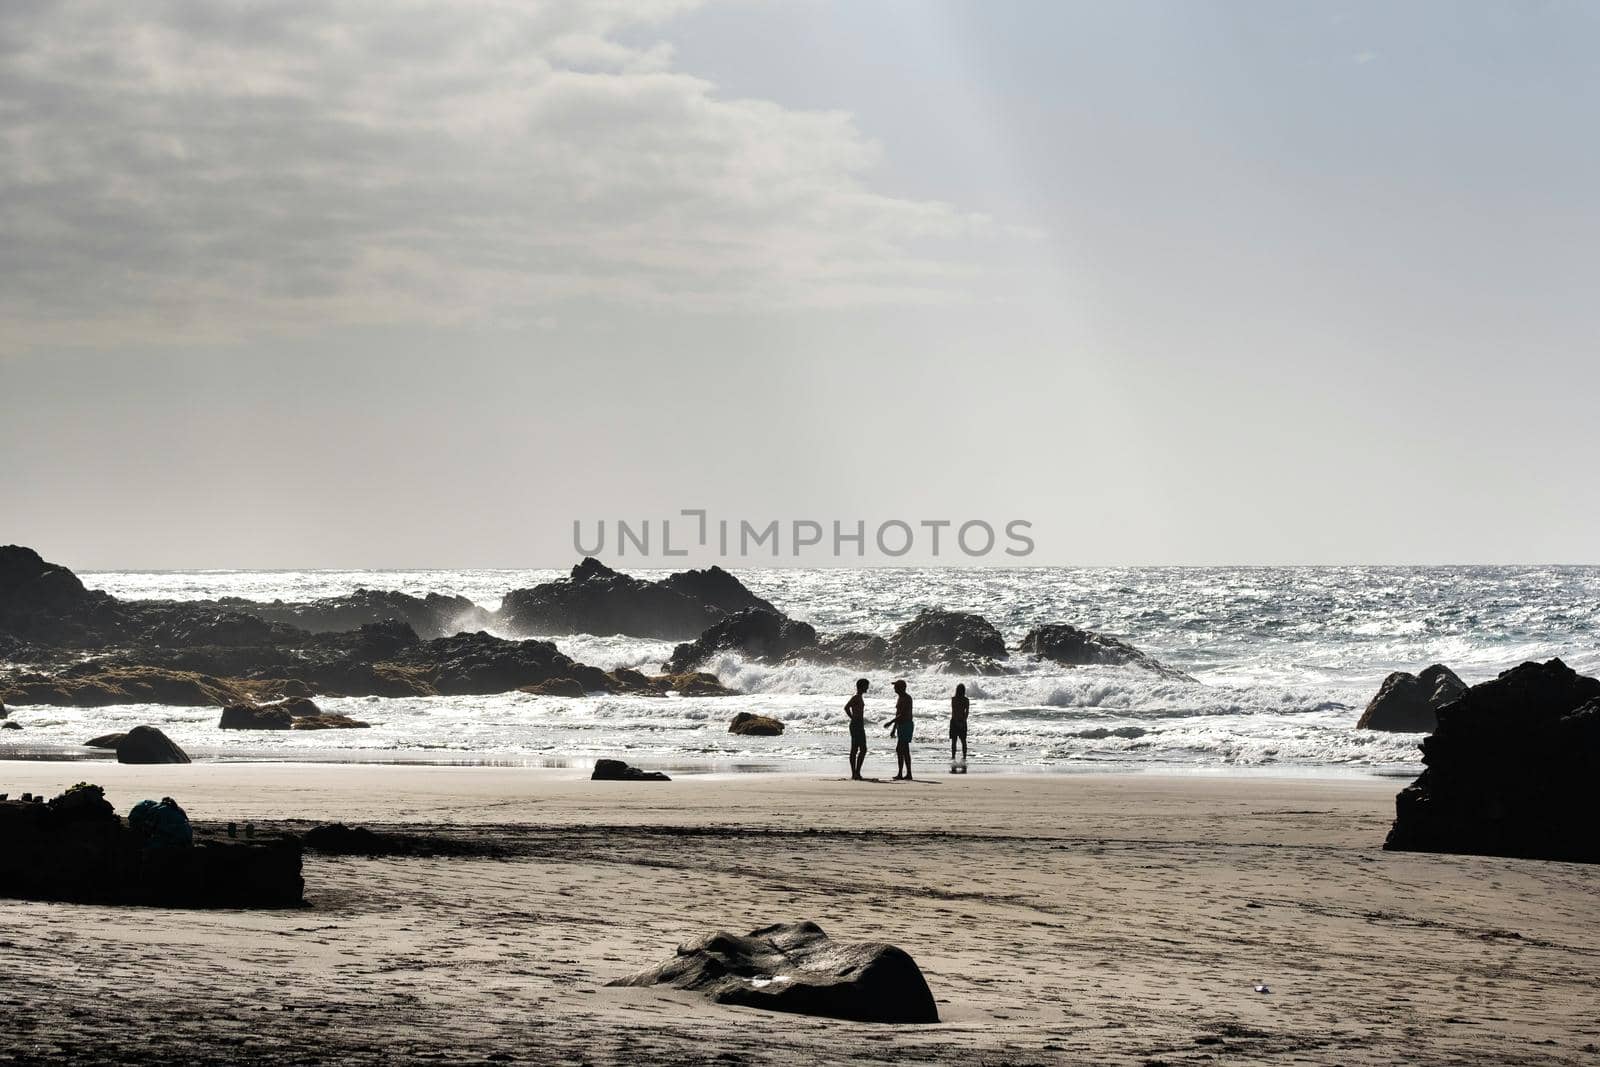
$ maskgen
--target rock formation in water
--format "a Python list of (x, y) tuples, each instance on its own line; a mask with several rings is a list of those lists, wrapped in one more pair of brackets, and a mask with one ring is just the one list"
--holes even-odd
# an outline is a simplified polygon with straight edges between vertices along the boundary
[(676, 955), (661, 965), (608, 984), (615, 986), (664, 986), (698, 993), (718, 1003), (870, 1023), (918, 1024), (939, 1022), (935, 1000), (919, 967), (907, 952), (886, 943), (836, 943), (813, 921), (768, 926), (741, 936), (722, 931), (678, 947)]
[(602, 758), (597, 760), (591, 775), (591, 780), (598, 781), (671, 781), (664, 772), (647, 772), (619, 760)]
[(1457, 699), (1468, 690), (1466, 686), (1446, 665), (1434, 664), (1417, 675), (1406, 672), (1393, 672), (1387, 676), (1359, 719), (1356, 728), (1395, 732), (1431, 733), (1437, 727), (1437, 713), (1439, 709)]
[(736, 578), (719, 568), (676, 574), (660, 581), (646, 581), (613, 570), (594, 558), (587, 558), (574, 567), (569, 578), (507, 593), (497, 615), (499, 627), (510, 632), (554, 635), (580, 633), (674, 639), (691, 638), (729, 614), (745, 610), (774, 610), (770, 604), (748, 591)]
[(1544, 663), (1526, 663), (1474, 687), (1438, 710), (1438, 728), (1422, 742), (1423, 774), (1396, 797), (1396, 819), (1383, 847), (1394, 850), (1477, 854), (1596, 863), (1600, 858), (1600, 716), (1600, 680), (1580, 675), (1556, 658)]
[(1166, 666), (1130, 644), (1113, 637), (1065, 624), (1050, 624), (1033, 629), (1023, 639), (1019, 651), (1060, 664), (1070, 666), (1106, 665), (1138, 667), (1175, 680), (1194, 681), (1189, 676)]
[(696, 640), (678, 645), (664, 668), (670, 673), (694, 670), (718, 652), (735, 651), (762, 662), (775, 663), (815, 645), (818, 635), (810, 624), (790, 619), (778, 612), (759, 609), (747, 609), (721, 620), (704, 631)]
[(784, 723), (771, 717), (748, 712), (740, 712), (735, 715), (729, 726), (728, 732), (736, 735), (759, 736), (777, 736), (783, 734), (785, 729)]
[(187, 764), (191, 762), (188, 755), (157, 728), (141, 724), (133, 728), (121, 737), (115, 748), (117, 762), (124, 764)]
[(925, 666), (939, 667), (950, 673), (992, 675), (1004, 673), (1006, 669), (1000, 661), (1008, 658), (1005, 642), (997, 629), (980, 615), (940, 610), (925, 610), (897, 629), (888, 641), (888, 656), (891, 664), (900, 669), (912, 669)]

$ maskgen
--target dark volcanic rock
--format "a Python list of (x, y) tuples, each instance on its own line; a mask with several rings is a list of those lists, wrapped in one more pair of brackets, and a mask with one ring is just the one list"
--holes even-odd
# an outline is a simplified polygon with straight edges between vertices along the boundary
[(359, 589), (349, 594), (301, 603), (277, 601), (265, 603), (229, 598), (216, 602), (230, 610), (314, 633), (347, 631), (392, 620), (403, 622), (418, 634), (428, 637), (446, 636), (465, 631), (475, 631), (490, 625), (492, 615), (465, 597), (431, 593), (418, 597), (400, 591)]
[(899, 668), (913, 668), (921, 666), (939, 666), (952, 673), (991, 675), (1004, 673), (1006, 669), (999, 661), (1009, 658), (1003, 638), (994, 627), (979, 615), (938, 610), (925, 610), (897, 630), (888, 641), (889, 663)]
[(126, 733), (116, 746), (117, 762), (125, 764), (187, 764), (192, 761), (182, 750), (163, 733), (154, 727), (142, 725), (135, 727)]
[(114, 750), (127, 735), (123, 733), (108, 733), (91, 739), (83, 743), (83, 747), (87, 747)]
[(888, 641), (879, 635), (851, 631), (833, 635), (821, 635), (814, 646), (800, 649), (785, 658), (790, 662), (804, 662), (869, 670), (877, 670), (888, 666)]
[(623, 761), (611, 759), (598, 759), (591, 775), (591, 780), (598, 781), (671, 781), (664, 772), (647, 772), (627, 764)]
[(209, 842), (194, 845), (157, 847), (147, 835), (129, 828), (110, 807), (98, 786), (79, 785), (47, 804), (0, 800), (0, 897), (41, 900), (192, 907), (293, 907), (302, 904), (301, 849), (297, 841)]
[(249, 704), (233, 704), (223, 709), (219, 723), (220, 729), (249, 730), (287, 730), (293, 726), (294, 717), (287, 709), (280, 707), (260, 707)]
[(516, 632), (547, 634), (592, 633), (675, 639), (692, 637), (731, 612), (750, 608), (771, 609), (771, 605), (748, 591), (733, 576), (718, 568), (677, 574), (658, 582), (646, 581), (614, 571), (591, 557), (575, 566), (569, 578), (507, 593), (497, 616), (502, 627)]
[(23, 728), (20, 723), (13, 721), (0, 722), (0, 729), (15, 730), (20, 730)]
[(665, 986), (697, 992), (718, 1003), (865, 1022), (886, 1023), (938, 1023), (935, 1000), (916, 962), (900, 948), (881, 943), (835, 943), (813, 922), (767, 926), (743, 937), (722, 931), (678, 947), (677, 956), (659, 966), (610, 983), (615, 986)]
[(1437, 724), (1437, 710), (1458, 698), (1468, 690), (1465, 685), (1446, 665), (1434, 664), (1417, 675), (1406, 672), (1394, 672), (1386, 677), (1357, 723), (1357, 728), (1396, 732), (1432, 733)]
[(736, 714), (730, 724), (728, 732), (737, 735), (762, 736), (777, 736), (783, 734), (785, 727), (783, 722), (767, 716), (746, 712), (741, 712)]
[(45, 561), (30, 548), (14, 545), (0, 546), (0, 624), (35, 614), (65, 614), (78, 608), (94, 597), (68, 568)]
[(1049, 624), (1030, 631), (1022, 641), (1019, 651), (1061, 664), (1071, 666), (1106, 665), (1118, 666), (1125, 665), (1139, 667), (1177, 680), (1194, 681), (1190, 677), (1161, 663), (1133, 646), (1116, 638), (1064, 624)]
[(774, 664), (793, 654), (814, 647), (818, 635), (810, 624), (788, 618), (776, 612), (753, 609), (736, 613), (708, 628), (694, 641), (678, 645), (664, 668), (672, 674), (693, 670), (714, 654), (721, 651), (739, 651), (752, 658)]
[(1526, 663), (1474, 687), (1438, 710), (1438, 728), (1421, 743), (1424, 773), (1396, 797), (1396, 820), (1383, 847), (1394, 850), (1461, 853), (1600, 863), (1600, 736), (1600, 680), (1576, 674), (1557, 658), (1544, 663)]
[(584, 673), (591, 670), (565, 656), (552, 642), (533, 640), (505, 640), (483, 632), (425, 641), (398, 655), (396, 662), (421, 668), (429, 682), (438, 693), (446, 695), (468, 695), (501, 693), (559, 678), (573, 678), (585, 683)]

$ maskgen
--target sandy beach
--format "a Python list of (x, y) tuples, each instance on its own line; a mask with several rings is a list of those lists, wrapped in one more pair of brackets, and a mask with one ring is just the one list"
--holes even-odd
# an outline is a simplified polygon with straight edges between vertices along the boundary
[[(916, 1061), (980, 1063), (1584, 1063), (1600, 1055), (1594, 1000), (1600, 957), (1592, 942), (1600, 870), (1579, 865), (1380, 851), (1398, 781), (993, 773), (912, 783), (851, 783), (833, 775), (686, 776), (670, 783), (591, 783), (579, 772), (512, 768), (254, 764), (155, 767), (15, 762), (0, 764), (0, 791), (55, 793), (85, 776), (104, 785), (120, 811), (145, 796), (176, 795), (201, 829), (232, 820), (272, 832), (331, 820), (420, 834), (456, 855), (382, 858), (306, 856), (306, 910), (206, 912), (0, 901), (8, 1021), (0, 1061), (175, 1062), (220, 1055), (261, 1062), (491, 1061), (625, 1063)], [(668, 958), (676, 944), (717, 927), (739, 932), (804, 917), (839, 939), (891, 941), (915, 956), (935, 994), (943, 1022), (925, 1027), (872, 1026), (714, 1006), (685, 994), (605, 987), (605, 982)]]

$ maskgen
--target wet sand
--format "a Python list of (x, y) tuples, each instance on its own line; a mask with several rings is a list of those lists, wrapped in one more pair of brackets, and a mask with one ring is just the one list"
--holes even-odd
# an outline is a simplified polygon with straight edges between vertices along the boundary
[[(54, 793), (88, 775), (122, 811), (142, 797), (177, 796), (198, 824), (252, 821), (265, 832), (334, 820), (424, 835), (476, 856), (305, 859), (308, 909), (285, 912), (195, 912), (0, 901), (0, 958), (7, 1011), (0, 1061), (173, 1062), (226, 1058), (266, 1062), (482, 1061), (628, 1063), (799, 1063), (906, 1060), (973, 1063), (1594, 1063), (1600, 1054), (1594, 991), (1600, 981), (1600, 867), (1380, 852), (1399, 781), (1133, 776), (975, 774), (910, 783), (852, 783), (828, 774), (685, 777), (670, 783), (591, 783), (576, 772), (523, 769), (219, 763), (155, 768), (0, 762), (0, 791)], [(667, 958), (675, 944), (718, 926), (736, 931), (810, 917), (839, 939), (893, 941), (917, 958), (940, 1004), (937, 1027), (881, 1027), (718, 1007), (682, 994), (606, 988), (604, 982)]]

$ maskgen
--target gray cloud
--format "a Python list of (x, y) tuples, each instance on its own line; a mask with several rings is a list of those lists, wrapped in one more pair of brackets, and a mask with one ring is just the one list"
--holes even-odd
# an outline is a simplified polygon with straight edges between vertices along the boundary
[(564, 301), (580, 299), (710, 310), (837, 306), (946, 298), (973, 285), (960, 247), (993, 232), (989, 221), (935, 201), (892, 198), (868, 184), (880, 153), (845, 113), (796, 110), (758, 99), (725, 99), (710, 82), (673, 69), (670, 47), (632, 40), (693, 3), (366, 2), (259, 4), (197, 0), (131, 5), (112, 0), (6, 4), (0, 18), (0, 346), (219, 336), (260, 326), (406, 320), (548, 322)]

